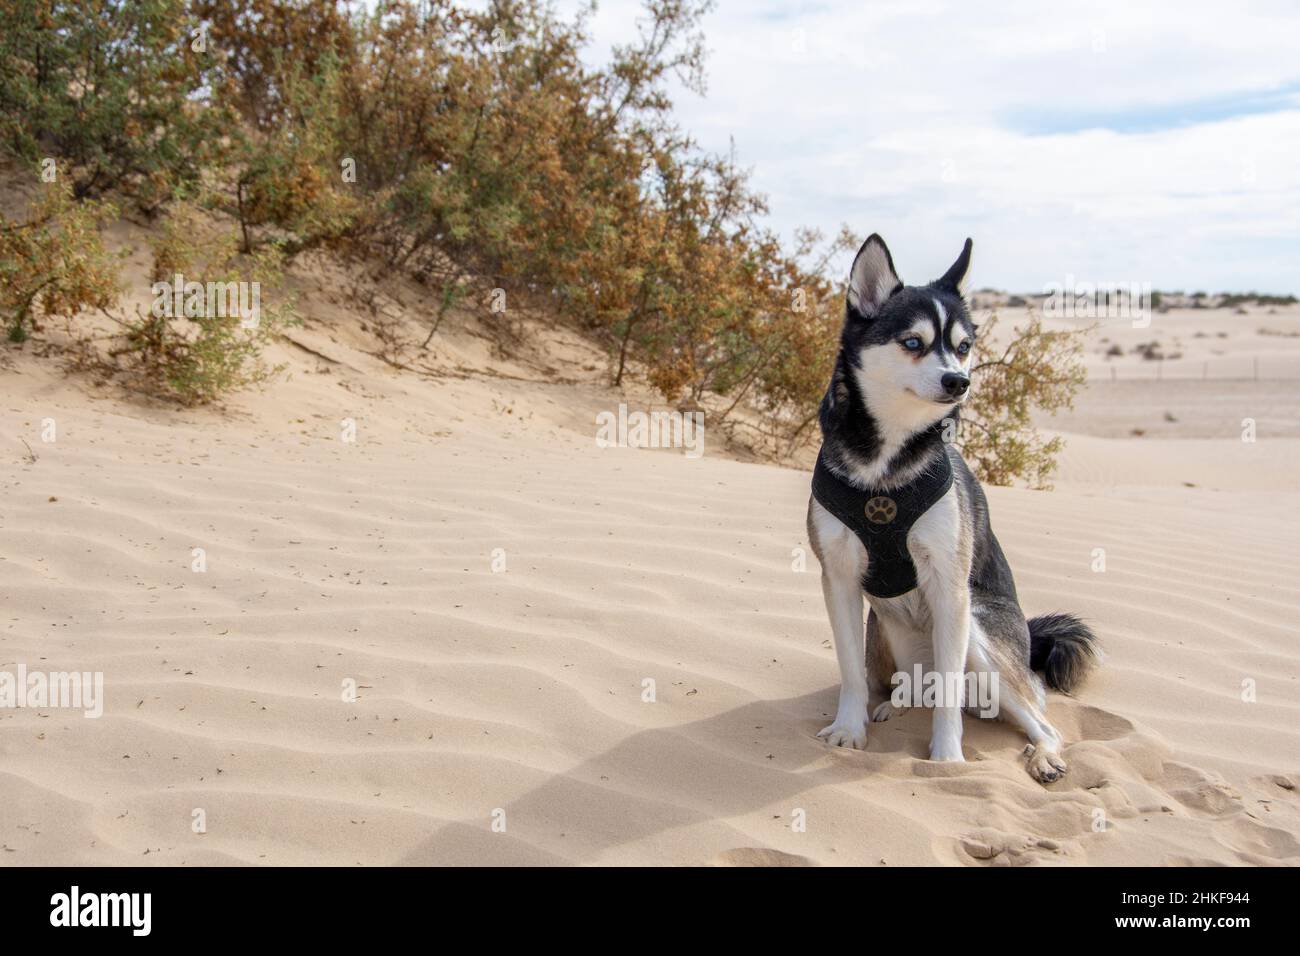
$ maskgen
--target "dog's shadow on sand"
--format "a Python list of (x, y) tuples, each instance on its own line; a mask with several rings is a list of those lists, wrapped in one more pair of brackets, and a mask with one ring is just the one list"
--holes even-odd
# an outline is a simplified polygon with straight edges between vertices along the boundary
[[(655, 836), (705, 823), (715, 823), (767, 807), (789, 827), (794, 796), (824, 785), (871, 786), (872, 774), (885, 765), (913, 764), (912, 771), (929, 777), (962, 773), (963, 765), (927, 763), (930, 711), (905, 712), (882, 724), (872, 724), (868, 750), (861, 752), (832, 748), (814, 736), (833, 716), (838, 685), (820, 691), (793, 698), (755, 701), (705, 719), (635, 732), (615, 746), (495, 805), (485, 805), (480, 819), (442, 824), (428, 839), (393, 862), (402, 865), (441, 865), (471, 861), (479, 865), (549, 865), (605, 862), (607, 851), (633, 841), (652, 847)], [(965, 719), (967, 760), (974, 751), (1017, 746), (1018, 732), (1002, 723)], [(700, 863), (709, 863), (713, 853), (702, 848)], [(482, 792), (491, 793), (490, 782), (480, 782)]]

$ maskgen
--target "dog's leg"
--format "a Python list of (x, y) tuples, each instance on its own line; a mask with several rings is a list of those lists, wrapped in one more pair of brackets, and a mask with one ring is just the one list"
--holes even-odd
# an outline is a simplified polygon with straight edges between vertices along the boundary
[[(1060, 733), (1049, 723), (1045, 714), (1028, 695), (1022, 693), (1022, 687), (1016, 686), (1009, 690), (1004, 685), (1000, 695), (1000, 718), (1019, 727), (1024, 731), (1030, 742), (1026, 749), (1028, 773), (1037, 781), (1044, 784), (1055, 781), (1065, 774), (1068, 768), (1061, 752), (1063, 743)], [(1038, 679), (1031, 675), (1030, 680)]]
[(1062, 739), (1059, 733), (1031, 703), (1017, 701), (1009, 705), (1003, 704), (1008, 719), (1022, 727), (1031, 742), (1026, 748), (1025, 753), (1028, 758), (1027, 770), (1034, 779), (1043, 784), (1055, 781), (1067, 772), (1069, 766), (1061, 755)]
[(841, 677), (838, 705), (834, 722), (820, 731), (817, 736), (836, 746), (864, 749), (866, 745), (869, 697), (866, 673), (864, 635), (864, 598), (861, 582), (866, 562), (865, 550), (857, 536), (813, 500), (809, 510), (809, 527), (822, 568), (821, 582)]
[(859, 579), (845, 579), (823, 570), (822, 578), (823, 593), (832, 628), (841, 681), (837, 711), (834, 722), (817, 733), (833, 746), (849, 746), (855, 749), (864, 749), (866, 745), (869, 697), (864, 658), (864, 641), (863, 594)]
[(972, 555), (970, 537), (962, 532), (956, 486), (917, 521), (908, 539), (917, 569), (918, 584), (931, 616), (934, 667), (944, 689), (934, 709), (930, 753), (932, 760), (962, 762), (962, 716), (971, 624), (971, 600), (969, 580)]
[(962, 762), (962, 714), (964, 707), (965, 674), (970, 632), (970, 597), (963, 580), (955, 588), (948, 582), (939, 583), (928, 597), (933, 618), (932, 634), (935, 670), (943, 683), (943, 691), (934, 709), (930, 753), (931, 760)]
[(869, 711), (873, 722), (884, 722), (902, 709), (894, 705), (891, 698), (893, 690), (891, 680), (896, 670), (893, 654), (883, 631), (884, 627), (880, 614), (873, 610), (868, 612), (866, 627), (866, 656), (869, 699)]
[(1023, 625), (1003, 619), (1000, 631), (1008, 635), (1005, 640), (990, 639), (983, 625), (990, 612), (986, 608), (984, 614), (973, 625), (970, 667), (977, 672), (996, 674), (996, 717), (1021, 729), (1031, 741), (1026, 748), (1029, 774), (1038, 782), (1046, 784), (1060, 778), (1067, 770), (1067, 765), (1061, 754), (1063, 738), (1047, 719), (1045, 695), (1041, 679), (1030, 670), (1023, 650), (1011, 642), (1024, 640), (1019, 632)]

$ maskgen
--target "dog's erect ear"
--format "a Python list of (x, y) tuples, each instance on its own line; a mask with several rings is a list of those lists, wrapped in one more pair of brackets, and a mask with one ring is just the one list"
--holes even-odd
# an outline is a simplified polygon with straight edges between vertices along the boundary
[(872, 234), (859, 249), (851, 268), (847, 294), (849, 306), (864, 318), (871, 318), (892, 294), (903, 287), (895, 271), (891, 255), (883, 240), (876, 234)]
[(935, 287), (942, 288), (956, 293), (960, 296), (964, 291), (964, 284), (969, 267), (973, 243), (971, 239), (967, 238), (961, 253), (957, 259), (944, 276), (933, 283)]

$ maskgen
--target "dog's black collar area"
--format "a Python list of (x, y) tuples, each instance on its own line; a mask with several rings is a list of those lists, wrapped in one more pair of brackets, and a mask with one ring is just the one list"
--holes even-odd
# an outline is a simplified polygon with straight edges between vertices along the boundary
[(917, 587), (916, 569), (907, 546), (907, 536), (915, 521), (935, 504), (951, 487), (953, 480), (952, 466), (947, 454), (940, 455), (937, 461), (908, 485), (887, 491), (858, 489), (835, 475), (826, 464), (823, 455), (819, 453), (812, 480), (813, 497), (828, 511), (854, 532), (862, 542), (868, 552), (868, 567), (862, 583), (864, 590), (872, 596), (886, 598), (901, 596)]

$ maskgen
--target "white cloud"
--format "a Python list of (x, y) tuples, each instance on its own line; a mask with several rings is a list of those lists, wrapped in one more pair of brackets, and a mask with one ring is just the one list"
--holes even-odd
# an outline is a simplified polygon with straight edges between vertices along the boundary
[[(841, 222), (886, 236), (906, 280), (925, 281), (945, 269), (968, 234), (976, 239), (974, 283), (1033, 291), (1064, 276), (1150, 282), (1160, 288), (1300, 290), (1300, 67), (1294, 57), (1300, 14), (1285, 3), (1136, 5), (1124, 2), (1055, 5), (942, 3), (868, 4), (855, 0), (786, 4), (722, 0), (704, 24), (710, 52), (708, 97), (677, 93), (678, 117), (706, 148), (722, 151), (734, 136), (741, 164), (754, 168), (754, 186), (769, 195), (772, 225), (785, 235), (802, 223), (833, 231)], [(598, 57), (609, 43), (631, 37), (639, 6), (623, 0), (602, 4), (593, 23)]]

